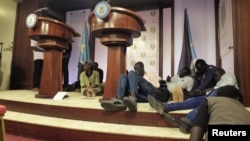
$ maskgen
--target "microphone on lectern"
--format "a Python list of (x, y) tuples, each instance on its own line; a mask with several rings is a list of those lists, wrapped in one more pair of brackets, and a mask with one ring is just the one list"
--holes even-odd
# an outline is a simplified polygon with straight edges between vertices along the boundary
[(49, 9), (46, 7), (38, 9), (34, 11), (32, 12), (34, 13), (38, 13), (43, 11), (47, 11)]

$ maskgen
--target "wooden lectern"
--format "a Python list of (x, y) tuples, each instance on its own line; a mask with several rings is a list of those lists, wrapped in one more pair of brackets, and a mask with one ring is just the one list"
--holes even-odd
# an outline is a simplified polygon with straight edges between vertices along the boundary
[[(126, 47), (130, 46), (133, 42), (132, 38), (140, 37), (141, 31), (145, 31), (146, 29), (144, 25), (143, 20), (134, 12), (130, 10), (124, 8), (116, 7), (110, 7), (110, 11), (106, 18), (98, 18), (94, 12), (91, 13), (88, 18), (91, 32), (94, 37), (100, 38), (100, 42), (104, 45), (108, 47), (107, 69), (106, 80), (104, 90), (103, 100), (107, 100), (111, 99), (116, 96), (116, 91), (118, 84), (118, 80), (121, 74), (126, 74)], [(106, 8), (102, 8), (101, 10), (101, 11)]]
[(41, 80), (39, 92), (35, 97), (40, 98), (52, 98), (58, 93), (56, 92), (62, 91), (62, 53), (64, 49), (67, 49), (70, 42), (73, 42), (73, 37), (78, 37), (81, 35), (78, 33), (71, 27), (62, 22), (46, 17), (37, 17), (33, 14), (34, 15), (30, 14), (32, 15), (26, 19), (26, 25), (28, 22), (28, 34), (29, 38), (38, 41), (38, 45), (39, 47), (44, 48), (44, 60)]

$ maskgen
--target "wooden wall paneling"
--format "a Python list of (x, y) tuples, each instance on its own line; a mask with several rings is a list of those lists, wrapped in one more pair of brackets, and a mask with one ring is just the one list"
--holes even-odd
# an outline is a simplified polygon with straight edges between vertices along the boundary
[[(174, 54), (174, 45), (175, 47), (174, 40), (175, 40), (174, 35), (174, 28), (175, 30), (174, 21), (175, 21), (174, 18), (174, 10), (175, 12), (174, 4), (174, 0), (172, 1), (171, 10), (171, 27), (173, 30), (171, 32), (171, 38), (172, 36), (171, 41), (171, 54)], [(174, 70), (174, 63), (175, 59), (174, 61), (174, 55), (171, 55), (171, 73), (172, 71), (171, 76), (174, 76), (175, 75)]]
[(42, 7), (45, 7), (47, 3), (46, 0), (26, 0), (18, 4), (17, 8), (16, 21), (15, 30), (14, 41), (13, 55), (12, 60), (11, 71), (10, 89), (28, 89), (32, 88), (32, 84), (33, 74), (32, 76), (33, 70), (33, 53), (30, 47), (30, 40), (28, 37), (28, 29), (25, 24), (26, 17), (35, 10)]
[(249, 38), (250, 28), (249, 26), (250, 22), (250, 14), (249, 16), (250, 11), (249, 7), (250, 5), (250, 1), (248, 0), (234, 0), (232, 1), (233, 9), (233, 29), (235, 56), (235, 67), (235, 74), (238, 79), (240, 89), (243, 95), (244, 101), (245, 106), (250, 106), (250, 85), (249, 87), (250, 81), (250, 72), (249, 74), (250, 68), (249, 62), (250, 58), (250, 42)]
[[(215, 26), (216, 24), (215, 29), (217, 32), (218, 34), (219, 30), (219, 1), (221, 0), (215, 0)], [(220, 48), (219, 43), (219, 36), (218, 36), (219, 34), (214, 35), (216, 36), (216, 66), (222, 67), (221, 66), (220, 51), (219, 46)]]
[(29, 47), (30, 41), (27, 35), (27, 29), (25, 24), (25, 20), (28, 14), (32, 11), (38, 8), (38, 1), (26, 0), (21, 3), (19, 3), (17, 9), (16, 22), (15, 39), (13, 51), (11, 79), (10, 89), (28, 88), (31, 87), (32, 82), (33, 62), (33, 57), (32, 51)]
[(159, 75), (162, 79), (163, 77), (163, 67), (162, 63), (163, 65), (163, 59), (162, 61), (163, 55), (163, 8), (160, 8), (159, 11), (159, 61), (158, 59), (159, 63)]

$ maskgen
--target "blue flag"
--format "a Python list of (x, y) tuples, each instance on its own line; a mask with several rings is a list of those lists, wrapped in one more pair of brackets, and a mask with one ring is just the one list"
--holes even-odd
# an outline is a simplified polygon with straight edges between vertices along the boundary
[(197, 57), (195, 51), (192, 39), (188, 16), (187, 9), (185, 9), (184, 18), (184, 27), (183, 40), (182, 51), (180, 60), (178, 70), (178, 74), (182, 68), (186, 67), (190, 67), (192, 72), (194, 71), (194, 67), (192, 63)]
[(82, 38), (80, 50), (79, 62), (79, 66), (78, 70), (79, 69), (78, 73), (80, 74), (81, 73), (83, 69), (82, 67), (82, 63), (84, 63), (86, 61), (90, 60), (91, 56), (90, 55), (90, 48), (89, 33), (89, 28), (87, 20), (86, 22), (85, 20), (83, 32), (82, 34)]
[(89, 36), (89, 30), (88, 23), (89, 22), (85, 21), (84, 28), (82, 36), (82, 39), (80, 53), (80, 58), (79, 62), (84, 62), (89, 60), (90, 58), (90, 51)]

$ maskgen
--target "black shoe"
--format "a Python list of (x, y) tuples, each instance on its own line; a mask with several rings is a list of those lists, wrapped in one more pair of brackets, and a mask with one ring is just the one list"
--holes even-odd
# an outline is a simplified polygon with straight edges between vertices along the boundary
[(162, 102), (157, 100), (156, 98), (151, 95), (148, 95), (147, 97), (148, 103), (149, 101), (150, 106), (156, 110), (158, 114), (162, 115), (164, 112), (168, 113), (169, 111), (166, 106), (162, 104)]
[(179, 118), (176, 118), (171, 115), (167, 113), (163, 113), (164, 119), (166, 120), (174, 126), (178, 126), (181, 132), (185, 133), (186, 134), (190, 133), (191, 125), (190, 123), (186, 122), (186, 121)]
[(115, 112), (122, 111), (126, 110), (127, 107), (124, 105), (122, 100), (115, 98), (111, 99), (113, 100), (101, 101), (101, 107), (106, 110), (109, 111)]
[(158, 88), (158, 89), (155, 96), (156, 99), (162, 102), (168, 102), (170, 97), (170, 93), (167, 88), (163, 87), (164, 88)]
[(129, 111), (133, 112), (137, 112), (137, 106), (136, 97), (132, 96), (128, 96), (130, 97), (124, 97), (123, 99), (123, 103), (127, 108), (128, 106)]
[(186, 118), (180, 118), (179, 120), (178, 118), (179, 126), (180, 130), (184, 133), (189, 134), (192, 126), (190, 120)]
[(164, 119), (173, 126), (175, 127), (179, 127), (175, 120), (175, 116), (174, 118), (173, 116), (169, 114), (164, 112), (163, 115)]
[(191, 129), (191, 124), (188, 123), (178, 118), (176, 118), (176, 122), (179, 126), (179, 129), (184, 133), (189, 134)]

